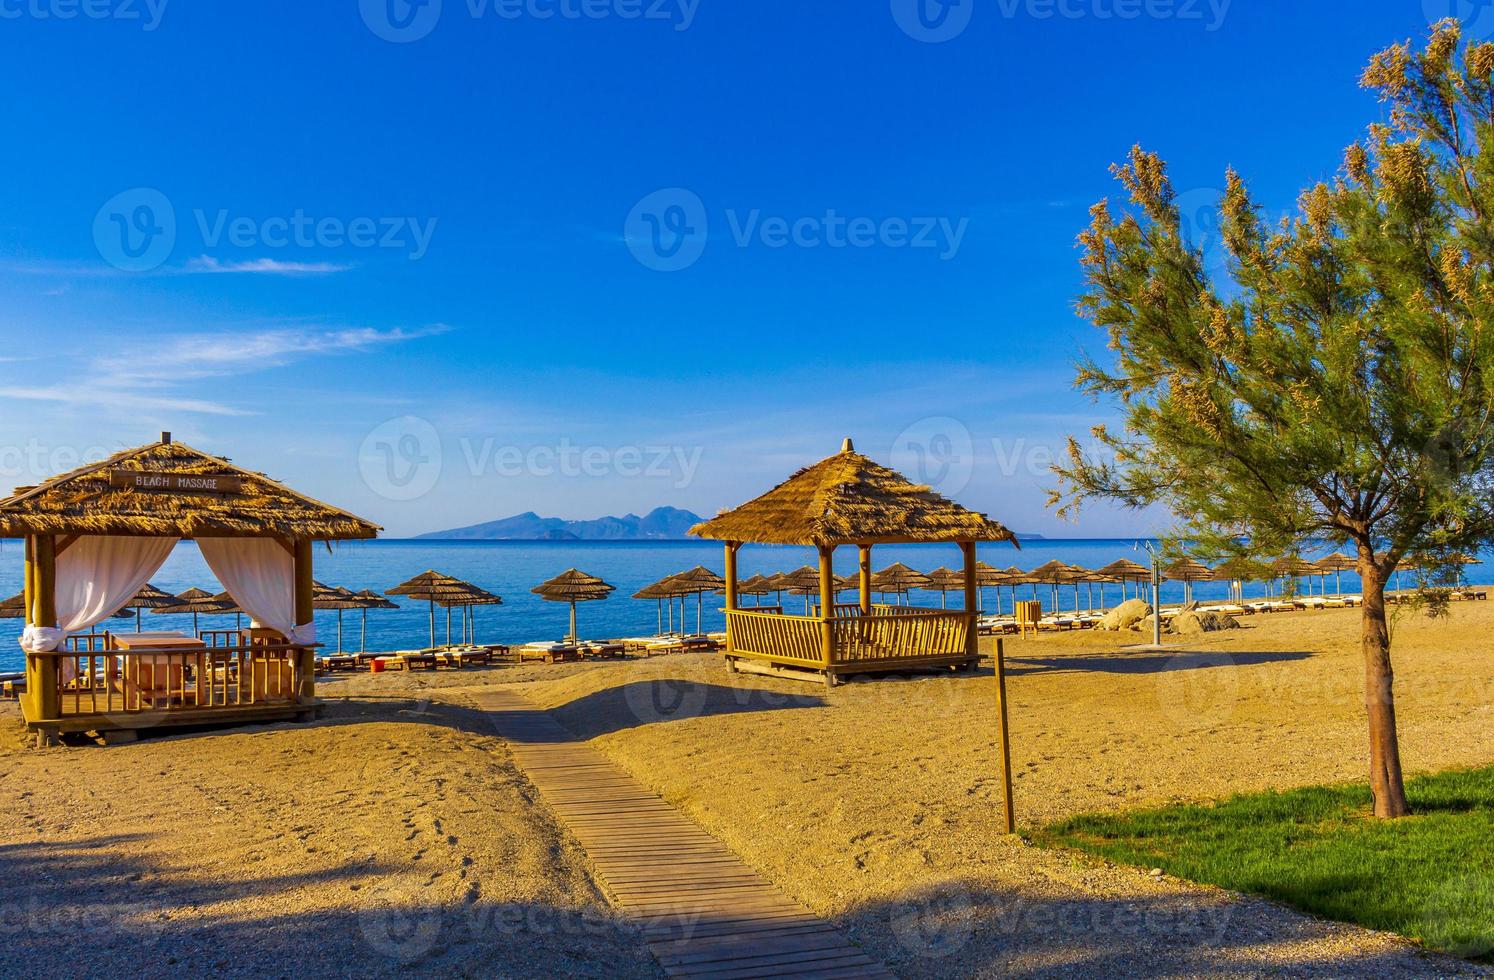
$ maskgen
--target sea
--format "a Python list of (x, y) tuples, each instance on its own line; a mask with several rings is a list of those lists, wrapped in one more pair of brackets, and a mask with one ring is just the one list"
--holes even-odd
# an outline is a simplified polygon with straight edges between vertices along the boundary
[[(662, 627), (713, 632), (725, 628), (719, 595), (675, 601), (667, 614), (656, 601), (631, 599), (632, 594), (661, 578), (700, 565), (722, 572), (723, 546), (703, 541), (448, 541), (383, 539), (318, 546), (314, 557), (315, 577), (326, 584), (381, 593), (426, 570), (441, 571), (501, 595), (504, 604), (474, 609), (476, 639), (482, 643), (516, 643), (560, 639), (568, 629), (569, 605), (546, 601), (529, 590), (572, 567), (599, 576), (617, 588), (608, 600), (583, 603), (578, 608), (579, 633), (595, 639), (654, 635)], [(980, 545), (979, 559), (996, 567), (1032, 569), (1053, 559), (1093, 569), (1124, 557), (1148, 565), (1147, 539), (1026, 539), (1019, 550), (1010, 544)], [(399, 609), (367, 612), (366, 649), (377, 651), (416, 649), (429, 643), (429, 604), (392, 596)], [(151, 583), (174, 594), (196, 586), (214, 593), (222, 591), (193, 543), (181, 543)], [(739, 553), (740, 575), (771, 574), (818, 563), (813, 549), (783, 546), (745, 545)], [(941, 566), (959, 569), (962, 555), (954, 545), (887, 545), (873, 550), (876, 570), (897, 561), (925, 572)], [(0, 540), (0, 590), (10, 595), (23, 585), (23, 546), (19, 540)], [(0, 619), (0, 673), (24, 670), (23, 657), (17, 642), (23, 623), (20, 619)], [(355, 651), (365, 643), (362, 611), (342, 612), (341, 649)], [(140, 618), (143, 629), (192, 631), (191, 617), (146, 612)], [(317, 614), (318, 639), (331, 651), (339, 648), (339, 613), (324, 610)], [(984, 590), (983, 608), (1011, 610), (1011, 588)], [(1051, 610), (1055, 592), (1046, 586), (1019, 586), (1016, 598), (1038, 598)], [(1466, 576), (1471, 584), (1488, 584), (1493, 555), (1484, 554), (1485, 564), (1469, 567)], [(1225, 598), (1227, 586), (1223, 583), (1195, 583), (1195, 599)], [(837, 575), (855, 571), (856, 549), (840, 548), (836, 555)], [(200, 616), (200, 629), (232, 629), (238, 622), (231, 616)], [(903, 600), (912, 605), (940, 607), (941, 593), (916, 591)], [(112, 618), (98, 628), (119, 632), (137, 629), (134, 621)], [(1163, 602), (1182, 599), (1182, 583), (1163, 583)], [(1061, 609), (1075, 609), (1075, 588), (1057, 589)], [(446, 641), (446, 613), (437, 607), (437, 642)], [(803, 611), (803, 597), (783, 595), (786, 611)], [(1341, 576), (1344, 591), (1358, 590), (1357, 576), (1348, 571)], [(1103, 596), (1108, 605), (1120, 600), (1120, 586), (1108, 585)], [(1090, 586), (1078, 588), (1079, 606), (1090, 608)], [(1261, 584), (1247, 584), (1247, 595), (1264, 595)], [(459, 619), (453, 619), (453, 638), (460, 638)], [(1328, 592), (1338, 591), (1338, 583), (1329, 575)], [(960, 606), (958, 593), (949, 595), (950, 606)]]

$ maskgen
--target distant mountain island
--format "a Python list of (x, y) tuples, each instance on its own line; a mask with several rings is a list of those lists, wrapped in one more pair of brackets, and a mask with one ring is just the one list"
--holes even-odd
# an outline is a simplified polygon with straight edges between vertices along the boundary
[(643, 516), (632, 514), (579, 521), (540, 516), (531, 511), (504, 519), (419, 535), (416, 540), (619, 540), (676, 540), (686, 538), (688, 529), (704, 520), (691, 511), (670, 507), (658, 507)]

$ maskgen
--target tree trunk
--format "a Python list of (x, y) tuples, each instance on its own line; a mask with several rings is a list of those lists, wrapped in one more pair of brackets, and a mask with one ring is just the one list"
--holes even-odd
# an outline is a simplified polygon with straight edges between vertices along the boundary
[(1389, 629), (1387, 623), (1384, 592), (1387, 578), (1372, 558), (1361, 555), (1360, 570), (1364, 585), (1362, 615), (1362, 644), (1365, 666), (1365, 700), (1368, 718), (1370, 749), (1370, 778), (1375, 816), (1383, 818), (1408, 816), (1398, 744), (1394, 699)]

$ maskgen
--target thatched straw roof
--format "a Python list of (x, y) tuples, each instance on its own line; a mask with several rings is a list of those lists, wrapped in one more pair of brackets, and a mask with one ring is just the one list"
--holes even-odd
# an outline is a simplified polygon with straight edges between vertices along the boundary
[(615, 588), (601, 579), (573, 568), (562, 574), (530, 590), (548, 601), (572, 602), (587, 601), (606, 599)]
[(1119, 559), (1097, 570), (1098, 573), (1112, 579), (1121, 580), (1143, 580), (1151, 578), (1151, 571), (1146, 567), (1128, 559)]
[(901, 562), (897, 562), (873, 574), (872, 579), (872, 586), (875, 591), (887, 593), (905, 593), (913, 589), (925, 588), (929, 583), (929, 576), (909, 567)]
[(780, 590), (817, 594), (820, 586), (820, 574), (817, 568), (807, 565), (791, 572), (777, 574), (770, 579), (774, 586), (775, 591)]
[(642, 600), (660, 600), (677, 598), (686, 593), (679, 591), (678, 587), (667, 578), (651, 584), (633, 594), (632, 598)]
[(449, 575), (432, 570), (428, 570), (386, 591), (385, 595), (397, 595), (428, 602), (445, 599), (449, 597), (472, 593), (476, 587), (469, 583)]
[(711, 592), (723, 589), (726, 583), (722, 576), (703, 566), (696, 567), (669, 577), (668, 581), (683, 590), (682, 594), (693, 594)]
[(341, 610), (365, 608), (359, 601), (352, 591), (342, 587), (328, 586), (318, 583), (314, 583), (312, 605), (314, 610)]
[[(171, 440), (165, 433), (161, 441), (119, 453), (54, 478), (38, 486), (17, 489), (14, 496), (0, 502), (0, 537), (19, 537), (31, 534), (70, 534), (198, 537), (249, 536), (334, 540), (375, 538), (381, 528), (349, 513), (293, 491), (261, 474), (236, 467), (225, 458), (215, 457)], [(140, 473), (174, 483), (180, 478), (224, 478), (218, 485), (225, 488), (237, 484), (230, 492), (204, 492), (201, 487), (140, 489), (128, 484)]]
[(959, 590), (963, 590), (965, 583), (965, 577), (963, 573), (946, 567), (940, 567), (926, 575), (927, 581), (921, 588), (932, 591), (946, 592)]
[(1190, 559), (1182, 559), (1175, 562), (1163, 571), (1163, 577), (1169, 580), (1191, 582), (1212, 580), (1213, 570), (1200, 562)]
[(1354, 570), (1359, 566), (1356, 560), (1340, 552), (1336, 552), (1312, 563), (1322, 572), (1329, 573)]
[(176, 604), (180, 601), (177, 597), (158, 588), (148, 582), (139, 590), (135, 596), (121, 608), (126, 609), (156, 609)]
[(193, 588), (179, 595), (176, 602), (172, 605), (151, 609), (153, 614), (177, 615), (184, 614), (208, 614), (212, 615), (231, 614), (241, 611), (234, 600), (226, 593), (215, 595), (208, 593), (204, 590)]
[(1311, 563), (1304, 560), (1299, 557), (1281, 558), (1271, 564), (1270, 568), (1273, 573), (1280, 577), (1299, 577), (1319, 574), (1319, 569)]
[(26, 614), (24, 592), (0, 601), (0, 618), (24, 618)]
[(439, 606), (451, 608), (474, 606), (494, 606), (503, 604), (502, 597), (475, 586), (471, 591), (463, 594), (456, 594), (435, 600)]
[(1043, 564), (1025, 575), (1029, 583), (1052, 584), (1071, 584), (1079, 579), (1079, 571), (1068, 565), (1055, 559)]
[(1015, 536), (1001, 524), (959, 505), (854, 451), (848, 439), (842, 452), (794, 474), (788, 480), (754, 500), (692, 528), (690, 533), (703, 538), (729, 541), (819, 546), (850, 544), (987, 541), (1015, 541)]
[(366, 609), (393, 609), (400, 608), (397, 604), (375, 593), (371, 590), (365, 590), (354, 593), (354, 597), (359, 601), (359, 608)]
[(771, 579), (758, 573), (738, 583), (738, 594), (743, 595), (766, 595), (775, 591), (771, 584)]
[(1241, 582), (1261, 580), (1270, 577), (1271, 571), (1266, 566), (1242, 557), (1236, 557), (1224, 561), (1213, 569), (1211, 577), (1213, 581), (1233, 582), (1237, 581)]
[(979, 587), (989, 587), (1009, 584), (1012, 577), (1010, 572), (999, 569), (984, 562), (977, 562), (976, 569), (976, 582)]

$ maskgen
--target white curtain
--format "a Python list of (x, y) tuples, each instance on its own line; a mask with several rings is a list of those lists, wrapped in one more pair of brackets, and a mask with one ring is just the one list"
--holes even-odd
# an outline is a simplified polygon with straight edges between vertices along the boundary
[(59, 627), (27, 626), (20, 643), (27, 652), (49, 652), (59, 649), (68, 634), (89, 629), (116, 612), (139, 591), (164, 563), (178, 539), (128, 536), (80, 536), (58, 555), (56, 562), (55, 600)]
[(256, 624), (277, 630), (296, 643), (311, 644), (315, 642), (314, 623), (295, 623), (294, 558), (278, 541), (264, 538), (200, 538), (198, 544), (207, 563), (219, 581)]

